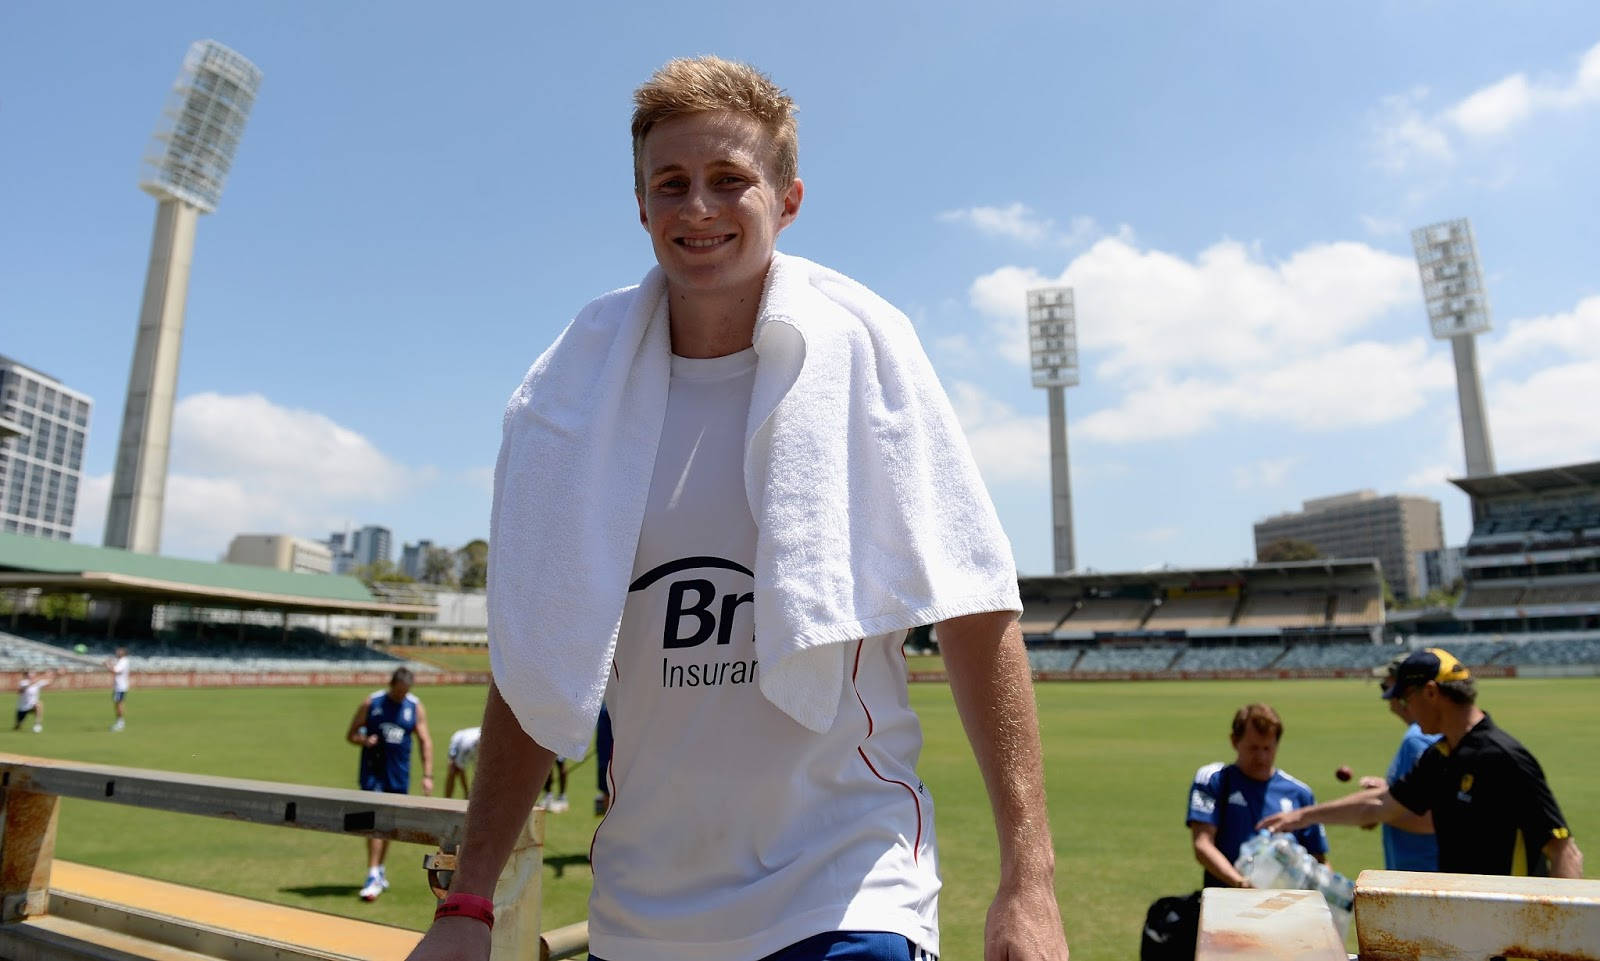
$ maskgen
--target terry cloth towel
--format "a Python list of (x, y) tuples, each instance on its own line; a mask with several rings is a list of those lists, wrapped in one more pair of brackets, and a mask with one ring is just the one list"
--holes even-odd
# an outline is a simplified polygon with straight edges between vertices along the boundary
[[(745, 489), (757, 528), (754, 617), (760, 689), (768, 700), (806, 728), (824, 733), (832, 724), (846, 663), (844, 643), (977, 612), (1021, 609), (1011, 550), (950, 404), (906, 317), (863, 285), (803, 258), (775, 254), (753, 332), (757, 362), (744, 458)], [(498, 689), (530, 738), (560, 755), (581, 756), (593, 732), (618, 636), (667, 400), (670, 348), (665, 277), (657, 267), (639, 285), (607, 294), (588, 304), (530, 370), (508, 405), (495, 473), (488, 584), (491, 665)]]

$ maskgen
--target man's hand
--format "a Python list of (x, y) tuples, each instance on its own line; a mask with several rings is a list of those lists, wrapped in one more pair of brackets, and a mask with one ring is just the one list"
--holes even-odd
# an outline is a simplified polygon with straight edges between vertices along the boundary
[(409, 955), (406, 961), (488, 961), (491, 947), (490, 927), (475, 919), (464, 917), (446, 917), (435, 921)]
[(1306, 826), (1302, 816), (1303, 808), (1290, 811), (1280, 812), (1266, 817), (1256, 825), (1257, 830), (1266, 830), (1276, 833), (1292, 833)]
[(1360, 777), (1359, 782), (1360, 789), (1369, 790), (1375, 788), (1388, 788), (1388, 783), (1386, 778), (1370, 775)]
[(983, 961), (1067, 961), (1069, 952), (1053, 888), (1045, 883), (1025, 888), (1001, 888), (987, 913)]
[(432, 776), (428, 774), (424, 774), (421, 779), (422, 785), (422, 792), (423, 796), (431, 796), (433, 791), (434, 782)]

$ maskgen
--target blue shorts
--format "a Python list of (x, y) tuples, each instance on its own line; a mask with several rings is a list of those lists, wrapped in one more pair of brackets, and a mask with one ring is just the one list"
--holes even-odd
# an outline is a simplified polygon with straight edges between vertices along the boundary
[(380, 776), (369, 774), (362, 774), (359, 779), (360, 790), (388, 793), (406, 794), (409, 790), (409, 783), (395, 784)]
[(126, 698), (127, 691), (123, 690), (124, 691), (113, 691), (112, 695), (113, 703), (115, 704), (120, 703)]
[[(937, 961), (936, 956), (922, 951), (902, 935), (879, 932), (824, 932), (787, 947), (767, 956), (759, 961)], [(603, 961), (591, 954), (588, 961)]]

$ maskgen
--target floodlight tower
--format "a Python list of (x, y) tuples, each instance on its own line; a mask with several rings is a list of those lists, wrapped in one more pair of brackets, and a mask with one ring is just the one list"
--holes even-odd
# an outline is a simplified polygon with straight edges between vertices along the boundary
[(1065, 388), (1079, 383), (1074, 294), (1071, 287), (1033, 289), (1026, 294), (1033, 387), (1047, 389), (1049, 410), (1054, 573), (1068, 573), (1076, 568), (1069, 469)]
[(147, 554), (159, 550), (169, 450), (187, 289), (198, 214), (214, 212), (261, 80), (261, 71), (247, 59), (218, 42), (208, 40), (195, 42), (189, 49), (147, 153), (139, 187), (159, 200), (104, 537), (104, 544)]
[(1461, 218), (1413, 230), (1412, 237), (1433, 337), (1451, 341), (1455, 364), (1459, 406), (1468, 476), (1489, 475), (1495, 473), (1482, 383), (1476, 359), (1475, 336), (1490, 329), (1490, 313), (1474, 238), (1468, 219)]

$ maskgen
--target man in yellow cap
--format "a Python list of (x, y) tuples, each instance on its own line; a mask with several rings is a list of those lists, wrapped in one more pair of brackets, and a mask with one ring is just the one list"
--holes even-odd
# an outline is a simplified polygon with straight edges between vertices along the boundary
[(1413, 816), (1431, 812), (1439, 846), (1439, 870), (1446, 873), (1535, 875), (1571, 878), (1582, 877), (1583, 859), (1537, 760), (1519, 741), (1493, 724), (1490, 716), (1476, 705), (1477, 690), (1469, 669), (1446, 650), (1432, 648), (1416, 650), (1397, 666), (1395, 681), (1383, 694), (1410, 712), (1424, 733), (1443, 735), (1406, 774), (1386, 787), (1374, 787), (1329, 802), (1272, 815), (1258, 825), (1272, 831), (1294, 831), (1313, 823), (1335, 824), (1414, 823)]

